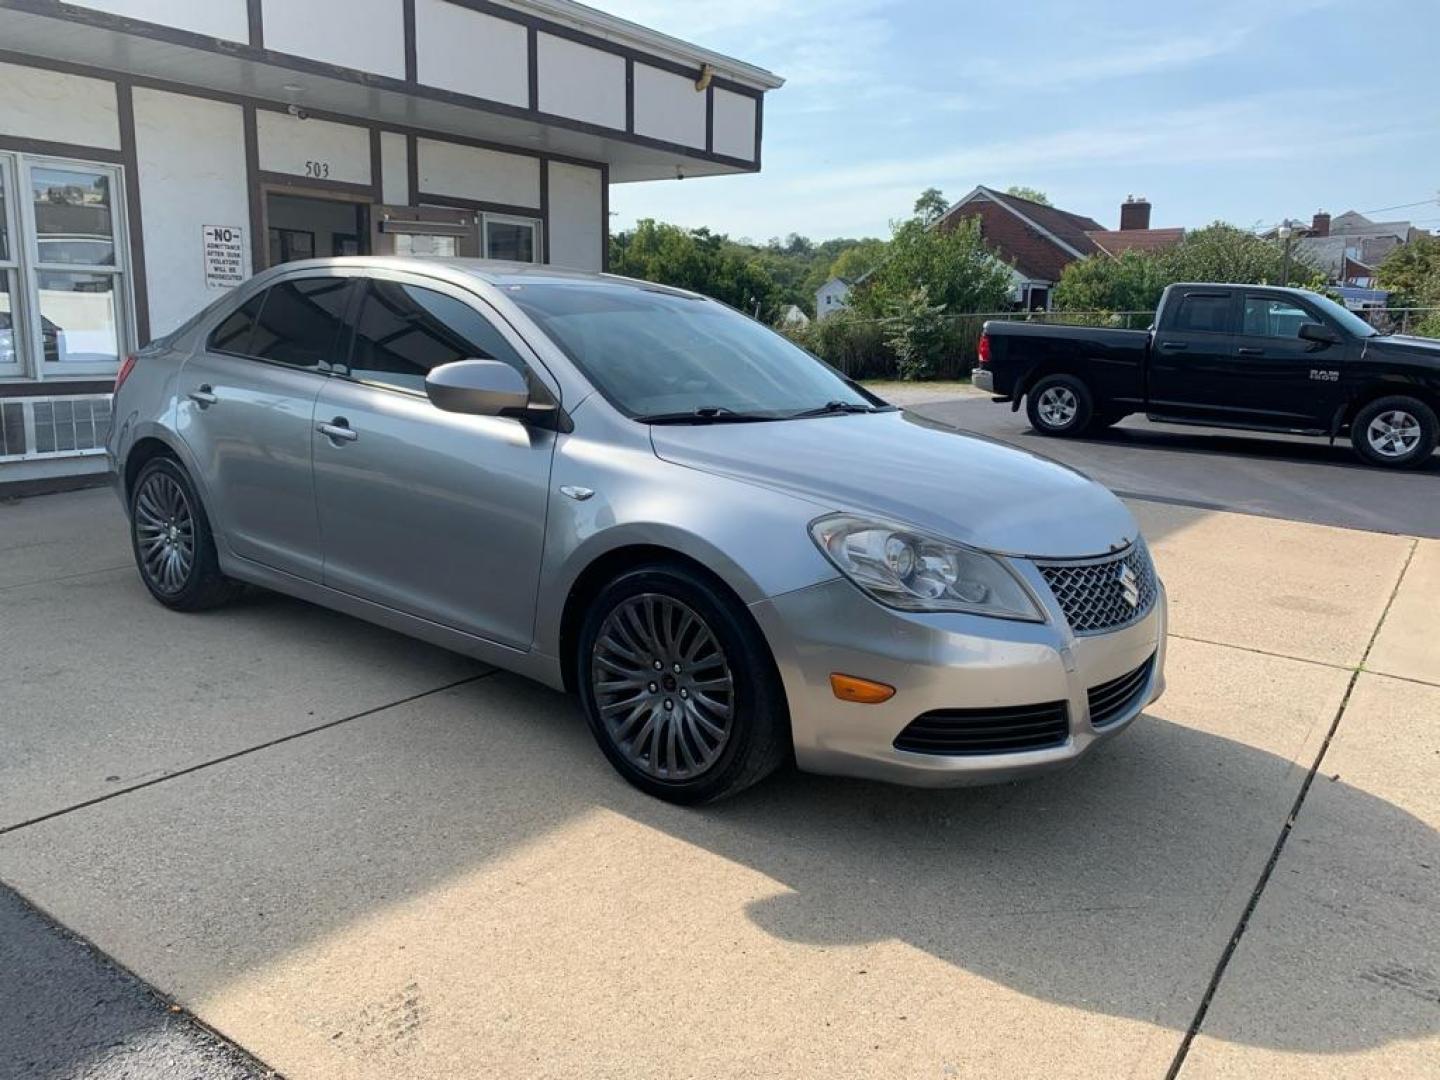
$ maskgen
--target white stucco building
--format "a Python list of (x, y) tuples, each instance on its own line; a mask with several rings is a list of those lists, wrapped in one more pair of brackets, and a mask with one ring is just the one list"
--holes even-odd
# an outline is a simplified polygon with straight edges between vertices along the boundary
[(564, 0), (0, 0), (0, 484), (100, 470), (111, 383), (121, 356), (174, 327), (256, 270), (290, 259), (348, 253), (456, 253), (601, 269), (606, 265), (610, 184), (760, 170), (764, 95), (782, 84), (770, 72)]

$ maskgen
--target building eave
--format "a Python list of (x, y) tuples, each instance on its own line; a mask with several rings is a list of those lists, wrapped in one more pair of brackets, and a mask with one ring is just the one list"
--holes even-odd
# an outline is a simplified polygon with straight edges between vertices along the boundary
[(567, 23), (578, 29), (684, 64), (712, 66), (718, 75), (759, 90), (776, 90), (786, 84), (784, 79), (765, 69), (708, 49), (571, 0), (504, 0), (505, 6), (556, 22)]

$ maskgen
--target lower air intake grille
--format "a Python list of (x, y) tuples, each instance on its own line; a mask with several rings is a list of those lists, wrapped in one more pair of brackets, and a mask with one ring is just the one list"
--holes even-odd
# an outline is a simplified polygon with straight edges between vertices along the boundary
[(974, 710), (950, 709), (930, 711), (916, 718), (896, 738), (893, 744), (898, 750), (937, 755), (984, 755), (1036, 750), (1064, 745), (1069, 733), (1067, 706), (1063, 701), (1043, 704)]
[(1148, 684), (1155, 657), (1152, 655), (1143, 665), (1131, 672), (1090, 689), (1088, 695), (1091, 725), (1097, 729), (1114, 722), (1133, 707)]

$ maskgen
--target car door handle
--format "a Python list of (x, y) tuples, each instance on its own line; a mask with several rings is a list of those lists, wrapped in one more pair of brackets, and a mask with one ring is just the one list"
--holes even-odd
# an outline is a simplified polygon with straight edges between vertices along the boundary
[(1174, 351), (1181, 351), (1188, 348), (1188, 344), (1184, 342), (1167, 341), (1160, 343), (1160, 348), (1165, 350)]
[(202, 408), (216, 403), (218, 398), (210, 384), (203, 384), (199, 387), (188, 393), (188, 397)]
[(1246, 356), (1264, 356), (1264, 349), (1256, 347), (1239, 347), (1237, 351), (1239, 355)]
[(358, 440), (358, 432), (349, 427), (348, 421), (341, 417), (337, 417), (332, 422), (317, 424), (317, 431), (324, 435), (335, 443), (352, 442)]

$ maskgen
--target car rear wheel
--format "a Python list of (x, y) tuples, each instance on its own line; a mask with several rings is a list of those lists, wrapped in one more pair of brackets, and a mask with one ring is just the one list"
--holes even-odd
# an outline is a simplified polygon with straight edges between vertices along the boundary
[(1379, 399), (1365, 406), (1356, 414), (1351, 426), (1352, 443), (1358, 455), (1369, 464), (1392, 468), (1412, 468), (1425, 464), (1434, 452), (1440, 435), (1440, 425), (1434, 411), (1421, 401), (1405, 396), (1394, 396)]
[(208, 520), (193, 485), (182, 466), (169, 457), (157, 457), (145, 465), (133, 485), (130, 507), (132, 548), (142, 580), (156, 600), (177, 611), (197, 611), (219, 606), (234, 597), (241, 586), (221, 573)]
[(1094, 417), (1093, 398), (1084, 382), (1073, 375), (1051, 375), (1041, 379), (1027, 391), (1027, 415), (1033, 427), (1042, 434), (1061, 436), (1075, 436), (1083, 434), (1090, 428)]
[(721, 588), (686, 568), (661, 564), (628, 571), (604, 588), (590, 605), (579, 636), (577, 666), (579, 690), (591, 731), (612, 765), (632, 784), (651, 795), (680, 804), (704, 803), (736, 793), (772, 772), (788, 756), (788, 718), (782, 686), (767, 647), (742, 606)]

